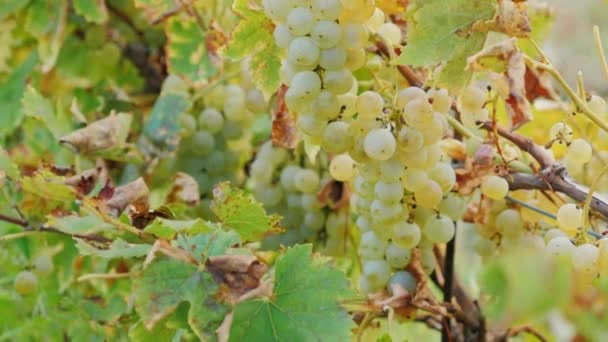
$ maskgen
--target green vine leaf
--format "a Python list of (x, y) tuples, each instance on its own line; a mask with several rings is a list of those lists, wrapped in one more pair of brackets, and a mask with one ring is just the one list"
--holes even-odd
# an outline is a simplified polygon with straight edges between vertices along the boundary
[(34, 70), (38, 61), (37, 53), (32, 53), (4, 82), (0, 84), (0, 103), (4, 104), (0, 110), (0, 140), (11, 133), (22, 123), (24, 114), (21, 105), (21, 100), (26, 88), (26, 80)]
[(352, 292), (349, 281), (343, 273), (326, 265), (312, 257), (312, 245), (300, 245), (287, 250), (285, 254), (276, 261), (275, 282), (272, 298), (248, 300), (237, 305), (234, 312), (229, 341), (345, 341), (350, 340), (350, 330), (355, 326), (345, 310), (338, 305), (338, 300), (349, 296)]
[(279, 215), (268, 215), (265, 210), (262, 204), (254, 200), (253, 196), (238, 188), (231, 187), (228, 182), (217, 184), (213, 191), (214, 198), (212, 204), (212, 209), (220, 221), (226, 226), (237, 231), (244, 241), (254, 241), (259, 239), (272, 231), (277, 231), (280, 219)]
[(172, 260), (165, 259), (150, 265), (144, 272), (142, 276), (134, 280), (133, 287), (135, 294), (135, 307), (145, 326), (148, 330), (153, 328), (159, 321), (174, 311), (181, 302), (189, 302), (188, 323), (197, 336), (203, 340), (214, 340), (215, 331), (223, 320), (227, 310), (227, 306), (216, 302), (213, 297), (219, 288), (208, 272), (200, 271), (193, 265)]
[(98, 23), (105, 23), (108, 19), (108, 14), (107, 9), (105, 4), (105, 0), (73, 0), (74, 9), (77, 13), (81, 15), (86, 19), (91, 22)]
[(170, 18), (165, 29), (168, 41), (166, 50), (168, 60), (167, 60), (169, 72), (184, 77), (195, 85), (202, 85), (207, 83), (208, 79), (216, 75), (219, 70), (219, 61), (208, 52), (206, 41), (208, 32), (200, 28), (192, 16), (181, 15)]
[(461, 88), (470, 79), (471, 73), (465, 72), (466, 58), (483, 47), (487, 33), (471, 31), (473, 24), (479, 21), (492, 19), (496, 11), (496, 2), (492, 0), (433, 0), (429, 1), (417, 1), (410, 23), (408, 32), (407, 43), (397, 61), (400, 65), (427, 66), (446, 62), (439, 81), (452, 89)]
[(281, 63), (281, 53), (279, 48), (275, 44), (273, 35), (274, 25), (264, 14), (261, 10), (255, 10), (249, 7), (248, 0), (236, 0), (233, 4), (233, 11), (242, 18), (232, 32), (232, 37), (225, 51), (225, 55), (232, 59), (240, 59), (251, 56), (250, 65), (253, 75), (254, 85), (263, 92), (265, 97), (269, 98), (281, 85), (279, 71)]
[(145, 232), (153, 234), (158, 237), (171, 240), (174, 239), (177, 234), (183, 234), (194, 235), (208, 232), (212, 230), (208, 223), (200, 219), (188, 220), (183, 221), (166, 219), (158, 217), (144, 229)]
[(69, 216), (57, 217), (52, 216), (48, 218), (47, 225), (68, 234), (91, 234), (114, 230), (114, 226), (103, 221), (102, 219), (95, 215), (80, 216), (68, 215)]
[(58, 106), (58, 111), (56, 112), (51, 101), (40, 94), (36, 89), (31, 86), (28, 86), (23, 96), (22, 103), (23, 111), (26, 116), (32, 117), (42, 122), (54, 136), (57, 139), (71, 131), (72, 127), (71, 119), (62, 112), (60, 106)]

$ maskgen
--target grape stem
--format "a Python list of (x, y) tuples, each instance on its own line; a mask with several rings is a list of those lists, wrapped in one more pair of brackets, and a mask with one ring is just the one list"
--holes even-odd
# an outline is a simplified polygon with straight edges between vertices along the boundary
[[(422, 88), (424, 83), (420, 78), (410, 67), (403, 65), (396, 65), (397, 69), (402, 76), (406, 79), (410, 86)], [(390, 49), (383, 40), (379, 40), (375, 43), (379, 53), (388, 58), (392, 58), (390, 57), (398, 52), (393, 49), (391, 54)]]
[(601, 37), (599, 27), (596, 25), (594, 25), (593, 30), (595, 43), (602, 66), (603, 71), (605, 75), (606, 79), (608, 79), (608, 64), (601, 40)]
[(30, 223), (23, 219), (10, 216), (2, 214), (0, 214), (0, 221), (8, 222), (21, 227), (25, 230), (24, 232), (12, 234), (10, 234), (14, 236), (11, 239), (6, 237), (10, 235), (7, 235), (0, 237), (0, 241), (10, 240), (13, 239), (30, 236), (37, 232), (43, 232), (54, 233), (90, 241), (93, 241), (103, 243), (108, 243), (113, 241), (109, 239), (99, 235), (89, 234), (90, 235), (80, 234), (70, 234), (62, 231), (55, 228), (43, 225), (37, 228), (32, 228)]

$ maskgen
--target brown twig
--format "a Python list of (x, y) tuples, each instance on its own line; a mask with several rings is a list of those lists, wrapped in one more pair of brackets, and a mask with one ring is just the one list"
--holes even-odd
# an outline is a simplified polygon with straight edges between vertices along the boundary
[(530, 138), (517, 134), (497, 125), (496, 126), (490, 121), (483, 123), (483, 128), (491, 132), (496, 132), (504, 138), (510, 141), (522, 150), (530, 154), (540, 165), (541, 169), (544, 169), (554, 164), (554, 160), (547, 152), (544, 148), (533, 142)]
[(103, 243), (108, 243), (112, 241), (112, 240), (99, 235), (91, 234), (86, 235), (84, 234), (71, 234), (61, 231), (56, 228), (43, 225), (37, 228), (32, 228), (29, 222), (25, 220), (18, 218), (0, 214), (0, 221), (8, 222), (22, 227), (26, 231), (34, 231), (54, 233), (81, 239)]
[[(423, 87), (424, 83), (412, 69), (407, 66), (401, 65), (396, 65), (397, 69), (400, 73), (408, 82), (412, 86), (419, 87)], [(386, 44), (381, 41), (377, 41), (376, 46), (381, 55), (388, 57), (391, 55)]]

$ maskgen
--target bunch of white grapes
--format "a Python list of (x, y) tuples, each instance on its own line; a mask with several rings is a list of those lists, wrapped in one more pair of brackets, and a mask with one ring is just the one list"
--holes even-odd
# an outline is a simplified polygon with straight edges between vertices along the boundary
[(559, 258), (563, 258), (570, 262), (579, 282), (583, 284), (588, 284), (599, 275), (604, 276), (608, 274), (608, 238), (603, 238), (594, 243), (583, 243), (576, 246), (570, 238), (560, 230), (555, 229), (548, 232), (545, 237), (547, 242), (546, 247), (546, 252), (551, 256)]
[(419, 88), (411, 87), (399, 92), (395, 107), (388, 110), (397, 116), (383, 116), (384, 99), (377, 92), (367, 91), (359, 95), (356, 105), (357, 121), (367, 118), (384, 118), (382, 126), (373, 125), (367, 126), (361, 125), (356, 132), (354, 147), (349, 152), (356, 162), (357, 175), (354, 179), (353, 207), (359, 216), (356, 223), (362, 234), (359, 251), (363, 264), (363, 275), (359, 283), (364, 292), (375, 292), (386, 285), (394, 271), (403, 270), (410, 262), (414, 248), (420, 248), (423, 266), (430, 273), (434, 267), (433, 245), (445, 243), (451, 240), (455, 233), (455, 221), (461, 219), (466, 209), (466, 200), (451, 192), (456, 182), (455, 172), (438, 144), (446, 134), (448, 126), (445, 117), (449, 112), (451, 100), (446, 90), (429, 89), (428, 93)]
[(374, 22), (384, 21), (384, 15), (376, 9), (373, 0), (263, 0), (264, 10), (268, 17), (276, 24), (274, 35), (277, 45), (287, 52), (280, 71), (282, 80), (289, 88), (285, 95), (286, 103), (290, 111), (299, 113), (298, 125), (306, 140), (322, 147), (332, 153), (342, 153), (351, 148), (353, 140), (350, 123), (339, 119), (349, 119), (355, 114), (354, 107), (357, 97), (357, 83), (351, 72), (364, 66), (366, 61), (366, 47), (372, 26), (377, 28), (383, 24), (366, 23), (370, 20)]
[(269, 213), (275, 213), (283, 216), (282, 227), (286, 229), (285, 233), (268, 237), (264, 242), (264, 248), (275, 248), (281, 245), (287, 246), (302, 242), (315, 242), (321, 239), (325, 240), (327, 255), (343, 255), (347, 238), (347, 230), (349, 219), (348, 211), (333, 212), (323, 203), (319, 201), (318, 196), (321, 191), (332, 180), (327, 171), (328, 161), (325, 153), (319, 153), (313, 164), (304, 155), (298, 155), (301, 149), (290, 152), (283, 148), (273, 146), (270, 141), (263, 144), (259, 149), (250, 167), (250, 177), (252, 190), (257, 200), (261, 202)]
[(476, 127), (478, 122), (483, 122), (488, 121), (489, 117), (488, 110), (484, 107), (488, 97), (487, 91), (476, 86), (469, 86), (463, 90), (458, 98), (457, 104), (460, 114), (460, 119), (465, 126), (471, 128)]
[(267, 112), (267, 104), (261, 93), (255, 89), (245, 90), (240, 85), (230, 84), (214, 88), (208, 96), (204, 98), (204, 104), (202, 109), (194, 114), (184, 113), (179, 119), (182, 139), (176, 162), (176, 166), (179, 170), (190, 174), (198, 181), (201, 194), (204, 198), (201, 202), (203, 208), (208, 208), (212, 187), (219, 182), (228, 181), (238, 184), (242, 182), (244, 175), (242, 170), (245, 163), (250, 157), (252, 153), (251, 144), (251, 127), (256, 114)]

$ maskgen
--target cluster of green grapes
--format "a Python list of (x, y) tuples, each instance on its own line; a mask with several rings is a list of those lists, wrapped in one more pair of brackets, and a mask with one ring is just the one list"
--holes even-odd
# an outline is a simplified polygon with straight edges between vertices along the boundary
[[(213, 186), (222, 181), (230, 181), (236, 184), (241, 184), (244, 178), (243, 165), (250, 157), (252, 153), (251, 143), (252, 133), (251, 127), (257, 113), (267, 112), (267, 104), (261, 92), (253, 88), (247, 90), (238, 85), (229, 84), (224, 86), (216, 86), (204, 99), (204, 108), (195, 115), (184, 113), (180, 118), (180, 123), (182, 140), (178, 154), (176, 167), (192, 176), (198, 181), (201, 195), (208, 198)], [(203, 203), (202, 207), (208, 208), (208, 203)]]
[(14, 289), (21, 295), (27, 295), (35, 293), (38, 288), (38, 276), (44, 277), (50, 275), (54, 269), (52, 257), (43, 253), (37, 257), (32, 261), (33, 271), (24, 270), (17, 274), (14, 281)]
[(456, 181), (455, 173), (447, 157), (443, 153), (439, 143), (448, 130), (446, 119), (452, 100), (445, 89), (430, 89), (427, 93), (419, 88), (411, 87), (399, 92), (394, 108), (388, 110), (389, 115), (384, 115), (385, 102), (378, 93), (370, 91), (362, 92), (357, 99), (356, 110), (360, 118), (381, 118), (381, 126), (358, 130), (355, 145), (349, 152), (356, 162), (357, 175), (354, 179), (354, 195), (352, 199), (353, 206), (358, 215), (357, 226), (362, 234), (359, 252), (363, 262), (363, 275), (359, 283), (364, 292), (374, 292), (389, 284), (392, 272), (402, 270), (410, 263), (413, 248), (420, 248), (422, 265), (430, 273), (434, 267), (433, 245), (445, 243), (451, 240), (455, 233), (455, 221), (461, 219), (466, 208), (466, 200), (450, 192)]
[(327, 172), (328, 160), (326, 153), (319, 153), (313, 163), (304, 156), (299, 149), (289, 152), (284, 148), (273, 146), (269, 140), (261, 146), (249, 168), (251, 185), (254, 195), (265, 207), (268, 212), (282, 215), (282, 227), (286, 229), (284, 233), (267, 237), (263, 243), (266, 248), (275, 248), (281, 245), (287, 246), (306, 241), (313, 242), (324, 240), (326, 255), (342, 255), (345, 250), (347, 238), (347, 229), (350, 218), (347, 211), (333, 211), (324, 203), (320, 201), (318, 196), (332, 179)]

